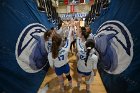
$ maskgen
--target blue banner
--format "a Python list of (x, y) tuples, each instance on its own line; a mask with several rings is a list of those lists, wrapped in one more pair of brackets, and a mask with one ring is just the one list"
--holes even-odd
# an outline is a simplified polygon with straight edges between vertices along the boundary
[[(53, 25), (49, 22), (45, 12), (40, 12), (37, 8), (36, 0), (0, 0), (0, 92), (7, 93), (37, 93), (38, 90), (45, 76), (49, 66), (48, 67), (46, 56), (46, 51), (44, 51), (44, 47), (41, 47), (44, 45), (42, 36), (46, 29), (50, 29)], [(41, 70), (46, 66), (45, 70)], [(40, 64), (37, 63), (39, 62)]]
[(107, 93), (140, 93), (140, 53), (139, 55), (140, 49), (140, 36), (139, 32), (140, 20), (140, 7), (139, 5), (140, 1), (136, 0), (111, 0), (111, 2), (108, 8), (104, 10), (102, 10), (100, 15), (99, 17), (95, 19), (94, 23), (91, 24), (92, 32), (97, 34), (95, 38), (96, 40), (96, 47), (100, 54), (100, 59), (98, 65), (98, 69), (101, 76), (103, 82), (107, 91)]

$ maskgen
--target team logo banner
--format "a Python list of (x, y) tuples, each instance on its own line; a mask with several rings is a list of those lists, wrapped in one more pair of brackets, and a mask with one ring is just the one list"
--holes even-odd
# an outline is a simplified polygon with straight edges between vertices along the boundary
[(19, 37), (16, 44), (16, 49), (15, 54), (16, 52), (16, 58), (19, 65), (23, 70), (29, 73), (34, 73), (39, 71), (46, 65), (48, 60), (47, 59), (47, 51), (45, 49), (45, 41), (43, 37), (44, 33), (46, 30), (45, 26), (41, 25), (43, 24), (35, 23), (31, 23), (33, 24), (30, 24), (26, 27), (24, 28)]
[(111, 20), (112, 21), (107, 21), (100, 26), (97, 33), (96, 38), (95, 36), (96, 42), (96, 47), (100, 54), (100, 61), (102, 64), (103, 69), (108, 73), (113, 74), (119, 74), (123, 72), (123, 71), (127, 69), (127, 68), (130, 64), (132, 60), (133, 56), (133, 41), (131, 35), (129, 31), (125, 25), (119, 21)]

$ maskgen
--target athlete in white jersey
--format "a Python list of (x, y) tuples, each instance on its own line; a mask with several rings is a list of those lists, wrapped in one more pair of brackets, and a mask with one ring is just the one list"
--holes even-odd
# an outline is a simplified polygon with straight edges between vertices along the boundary
[(81, 82), (82, 76), (85, 76), (86, 80), (86, 89), (87, 93), (91, 92), (90, 91), (90, 80), (89, 80), (91, 76), (91, 73), (93, 70), (94, 74), (95, 75), (96, 75), (97, 65), (98, 60), (98, 56), (97, 56), (95, 51), (94, 49), (95, 43), (93, 39), (88, 39), (85, 44), (85, 46), (83, 46), (82, 42), (81, 44), (81, 40), (78, 36), (77, 39), (77, 40), (76, 44), (77, 42), (77, 47), (78, 51), (77, 56), (78, 61), (77, 66), (78, 77), (78, 81), (77, 85), (79, 89), (80, 88), (80, 84)]
[(56, 34), (55, 33), (52, 37), (52, 44), (51, 51), (48, 55), (48, 57), (49, 63), (52, 68), (54, 68), (55, 72), (58, 77), (60, 85), (60, 89), (61, 89), (63, 93), (64, 91), (64, 86), (63, 73), (65, 74), (69, 82), (69, 86), (72, 87), (72, 79), (70, 75), (70, 68), (68, 62), (68, 54), (70, 47), (72, 35), (71, 37), (72, 33), (72, 30), (74, 29), (70, 28), (69, 34), (64, 47), (61, 46), (62, 42), (62, 39), (60, 35)]
[[(78, 55), (77, 53), (79, 60), (78, 61), (78, 65), (77, 66), (80, 71), (85, 72), (91, 72), (94, 67), (96, 70), (97, 67), (96, 66), (98, 57), (97, 56), (94, 48), (91, 49), (91, 47), (86, 47), (89, 49), (85, 49), (84, 46), (83, 46), (79, 43), (81, 42), (79, 37), (78, 39), (77, 37), (77, 41)], [(86, 63), (88, 64), (86, 65), (85, 66), (85, 61), (87, 54), (88, 50), (90, 50), (90, 52), (88, 56), (88, 59)], [(87, 40), (86, 44), (90, 42), (91, 44), (91, 39)], [(93, 59), (94, 58), (96, 59)]]

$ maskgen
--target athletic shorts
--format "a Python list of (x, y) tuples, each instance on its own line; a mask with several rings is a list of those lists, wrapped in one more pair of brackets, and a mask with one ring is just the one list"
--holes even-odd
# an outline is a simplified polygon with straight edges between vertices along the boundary
[(80, 74), (87, 76), (91, 75), (91, 72), (82, 72), (78, 70), (78, 69), (77, 67), (77, 72)]
[(64, 72), (66, 74), (70, 72), (70, 68), (68, 63), (66, 64), (61, 67), (55, 67), (55, 71), (57, 76), (59, 76), (63, 74)]

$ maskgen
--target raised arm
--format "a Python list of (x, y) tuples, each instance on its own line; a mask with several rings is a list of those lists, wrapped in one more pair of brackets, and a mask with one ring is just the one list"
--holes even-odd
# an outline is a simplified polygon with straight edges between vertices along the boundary
[(76, 43), (78, 51), (78, 52), (83, 49), (84, 49), (83, 44), (82, 46), (81, 38), (77, 37)]
[(73, 37), (72, 33), (74, 29), (75, 28), (71, 27), (70, 28), (66, 42), (64, 48), (66, 51), (69, 51), (71, 42)]
[(75, 23), (75, 25), (77, 29), (77, 31), (75, 32), (77, 32), (76, 35), (77, 33), (77, 37), (81, 37), (81, 33), (80, 22), (76, 22), (78, 23)]

